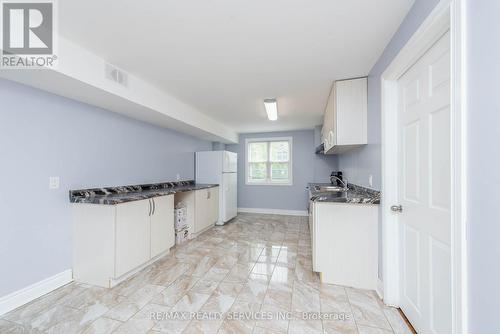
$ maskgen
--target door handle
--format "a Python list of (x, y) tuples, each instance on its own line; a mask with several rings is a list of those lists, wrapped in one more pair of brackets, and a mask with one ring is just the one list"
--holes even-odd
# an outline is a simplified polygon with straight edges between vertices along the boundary
[(402, 212), (403, 210), (403, 209), (402, 205), (392, 205), (390, 209), (395, 212)]
[(333, 131), (329, 131), (328, 136), (328, 141), (330, 145), (333, 144), (333, 138), (334, 134)]
[(151, 200), (148, 200), (149, 206), (149, 211), (148, 216), (151, 216), (151, 212), (152, 208), (151, 204)]
[(156, 214), (155, 213), (156, 206), (155, 203), (154, 199), (152, 199), (153, 207), (152, 215)]

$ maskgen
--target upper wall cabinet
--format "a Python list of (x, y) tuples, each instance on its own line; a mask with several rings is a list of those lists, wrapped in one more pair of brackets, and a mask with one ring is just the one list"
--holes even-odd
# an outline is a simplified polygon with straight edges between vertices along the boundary
[(322, 139), (325, 154), (335, 154), (342, 153), (354, 148), (367, 144), (367, 78), (359, 78), (355, 79), (342, 80), (335, 82), (330, 93), (324, 115), (324, 121), (322, 131)]

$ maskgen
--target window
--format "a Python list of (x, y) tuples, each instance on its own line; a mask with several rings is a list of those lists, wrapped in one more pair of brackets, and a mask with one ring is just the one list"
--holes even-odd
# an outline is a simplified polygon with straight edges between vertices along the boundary
[(292, 185), (292, 164), (291, 153), (292, 139), (288, 137), (286, 138), (256, 139), (246, 139), (246, 183), (260, 185)]

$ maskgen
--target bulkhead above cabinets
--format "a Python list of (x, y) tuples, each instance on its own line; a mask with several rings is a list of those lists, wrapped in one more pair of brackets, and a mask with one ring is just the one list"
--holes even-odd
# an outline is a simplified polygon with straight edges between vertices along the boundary
[(324, 154), (336, 154), (343, 153), (357, 147), (367, 144), (367, 77), (335, 81), (330, 92), (324, 114), (324, 118), (321, 133), (321, 140), (324, 147)]

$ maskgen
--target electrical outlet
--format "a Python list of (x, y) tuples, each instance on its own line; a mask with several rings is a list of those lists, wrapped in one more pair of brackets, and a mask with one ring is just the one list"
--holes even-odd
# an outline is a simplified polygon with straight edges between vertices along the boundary
[(372, 187), (373, 187), (373, 175), (370, 174), (368, 180), (369, 186)]
[(176, 180), (179, 181), (180, 179), (180, 174), (176, 174)]
[(60, 183), (60, 178), (58, 177), (49, 177), (49, 189), (59, 189)]

